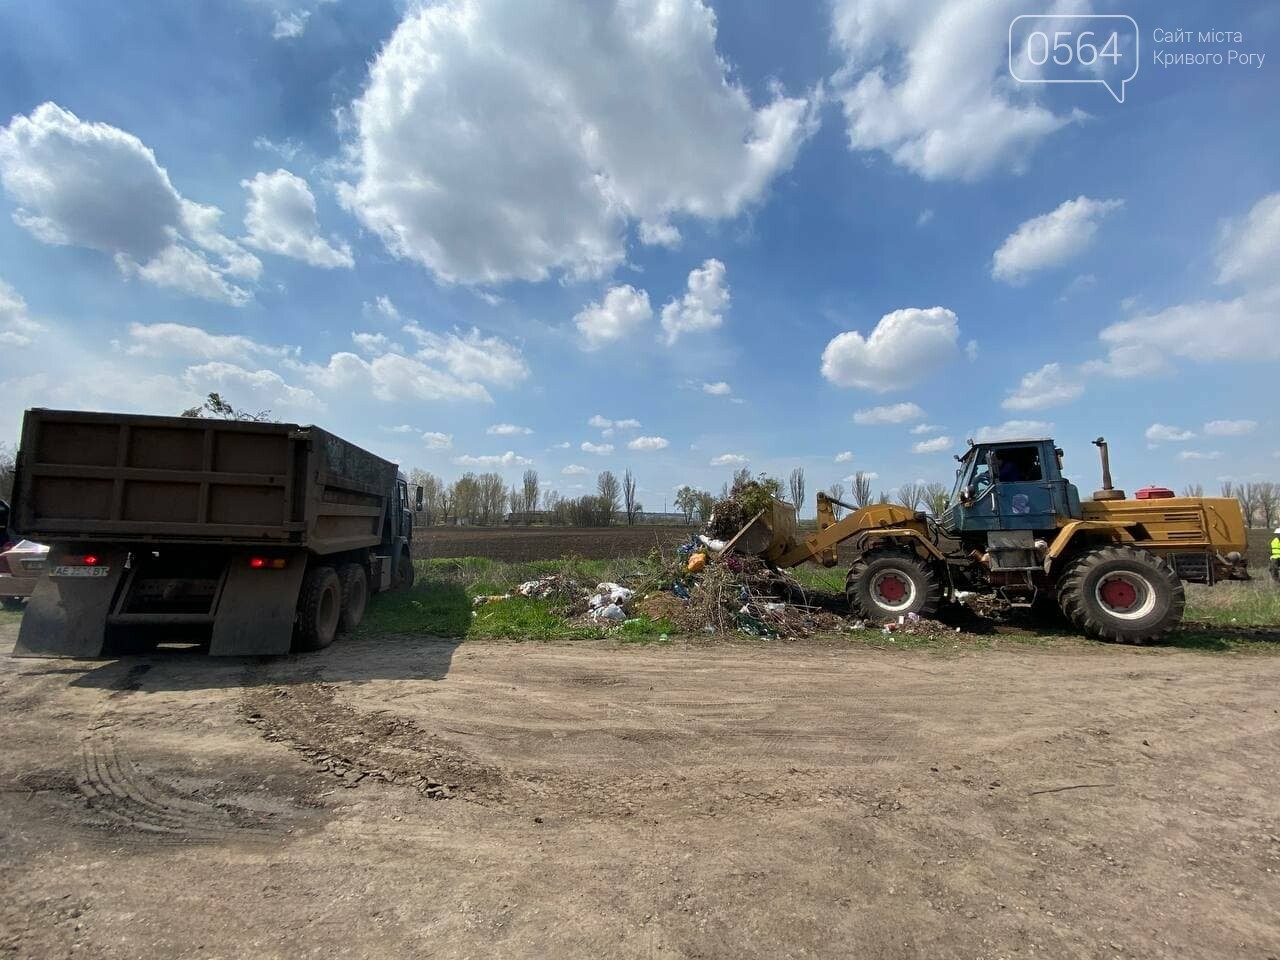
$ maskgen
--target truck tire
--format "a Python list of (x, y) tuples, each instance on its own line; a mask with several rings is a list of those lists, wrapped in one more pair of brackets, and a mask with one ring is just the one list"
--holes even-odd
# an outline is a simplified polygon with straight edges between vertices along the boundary
[(368, 579), (364, 566), (358, 563), (346, 563), (339, 568), (338, 575), (341, 591), (341, 610), (339, 624), (339, 631), (345, 633), (352, 632), (362, 621), (368, 598)]
[(881, 550), (865, 554), (850, 568), (846, 582), (846, 594), (852, 610), (859, 616), (881, 622), (911, 613), (924, 617), (932, 616), (941, 604), (942, 590), (933, 570), (913, 556), (902, 552)]
[(342, 593), (338, 575), (332, 567), (317, 566), (308, 570), (305, 575), (299, 600), (295, 649), (299, 651), (317, 651), (325, 648), (332, 643), (337, 633), (342, 606)]
[(406, 550), (401, 553), (397, 559), (393, 584), (394, 588), (400, 590), (410, 590), (415, 582), (415, 570), (409, 552)]
[(1119, 642), (1137, 643), (1161, 637), (1181, 623), (1185, 602), (1184, 588), (1176, 573), (1165, 560), (1146, 551), (1128, 546), (1111, 545), (1091, 550), (1072, 559), (1061, 576), (1058, 588), (1059, 603), (1064, 614), (1077, 629), (1092, 637)]

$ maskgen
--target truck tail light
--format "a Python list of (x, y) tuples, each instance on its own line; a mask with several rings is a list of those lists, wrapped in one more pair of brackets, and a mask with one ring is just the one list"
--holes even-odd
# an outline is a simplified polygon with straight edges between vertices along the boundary
[(62, 565), (75, 566), (97, 566), (100, 562), (100, 558), (94, 554), (85, 554), (83, 555), (69, 555), (61, 559)]
[(281, 558), (250, 557), (249, 566), (254, 569), (273, 569), (275, 570), (284, 569), (286, 565), (286, 558)]

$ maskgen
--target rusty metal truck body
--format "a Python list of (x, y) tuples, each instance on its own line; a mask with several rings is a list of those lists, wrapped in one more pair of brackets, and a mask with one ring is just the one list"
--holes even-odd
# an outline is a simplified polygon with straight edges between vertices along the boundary
[(367, 594), (412, 582), (409, 546), (412, 523), (405, 482), (395, 465), (317, 427), (293, 424), (32, 409), (25, 414), (10, 523), (15, 532), (51, 546), (47, 574), (30, 598), (15, 655), (91, 657), (175, 638), (205, 643), (214, 655), (276, 654), (328, 645), (341, 623), (349, 628), (359, 620)]

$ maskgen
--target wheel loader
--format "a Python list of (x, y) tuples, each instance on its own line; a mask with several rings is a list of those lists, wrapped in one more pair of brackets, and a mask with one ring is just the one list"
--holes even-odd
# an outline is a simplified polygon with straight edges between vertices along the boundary
[[(1206, 583), (1248, 579), (1245, 524), (1239, 502), (1232, 498), (1188, 498), (1130, 499), (1112, 485), (1106, 440), (1096, 439), (1102, 459), (1102, 487), (1086, 502), (1062, 473), (1063, 451), (1047, 438), (974, 443), (959, 457), (955, 485), (946, 509), (937, 517), (891, 503), (856, 507), (821, 493), (817, 493), (818, 532), (802, 539), (797, 532), (794, 506), (776, 498), (747, 523), (722, 549), (754, 554), (782, 569), (813, 561), (828, 567), (847, 562), (846, 595), (855, 614), (880, 622), (913, 613), (927, 618), (945, 603), (975, 592), (1034, 607), (1054, 603), (1079, 631), (1099, 639), (1136, 644), (1161, 637), (1180, 623), (1185, 605), (1184, 582)], [(837, 520), (836, 506), (851, 512)]]

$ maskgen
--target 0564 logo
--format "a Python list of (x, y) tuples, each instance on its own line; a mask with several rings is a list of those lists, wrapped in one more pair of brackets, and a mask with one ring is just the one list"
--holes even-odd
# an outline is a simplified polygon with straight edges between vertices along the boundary
[(1138, 71), (1139, 33), (1136, 21), (1126, 15), (1020, 15), (1012, 20), (1009, 27), (1009, 73), (1020, 83), (1096, 83), (1105, 87), (1119, 103), (1125, 100), (1125, 84), (1135, 78)]

